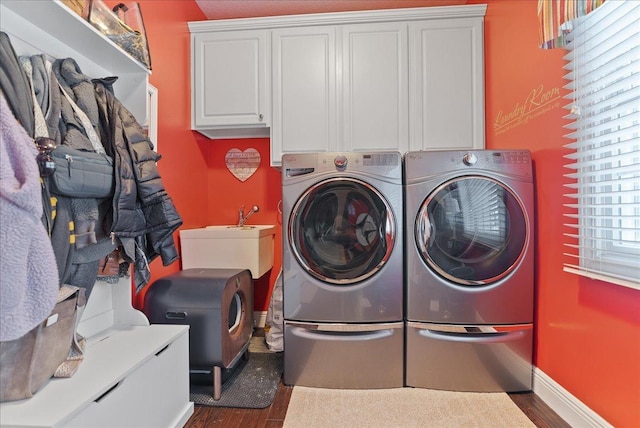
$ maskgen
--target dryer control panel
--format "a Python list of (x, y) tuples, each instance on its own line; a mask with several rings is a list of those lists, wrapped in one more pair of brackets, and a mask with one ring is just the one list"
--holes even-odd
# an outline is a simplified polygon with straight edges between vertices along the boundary
[[(532, 177), (532, 170), (531, 155), (528, 150), (513, 150), (509, 151), (495, 150), (485, 150), (483, 151), (475, 151), (469, 152), (463, 156), (462, 163), (467, 167), (475, 168), (494, 172), (498, 172), (515, 176), (525, 177), (529, 179)], [(471, 165), (467, 163), (467, 154), (476, 159)], [(461, 160), (456, 160), (457, 164)]]
[(532, 166), (531, 153), (527, 150), (472, 150), (468, 151), (456, 150), (452, 151), (422, 151), (410, 152), (405, 155), (406, 180), (410, 181), (424, 179), (428, 176), (437, 176), (441, 174), (450, 174), (471, 173), (476, 171), (497, 172), (527, 179), (532, 179)]
[(357, 153), (353, 152), (349, 153), (318, 153), (318, 166), (333, 168), (339, 171), (353, 170), (354, 169), (361, 170), (365, 168), (378, 168), (397, 167), (402, 165), (402, 159), (400, 153), (396, 152)]
[(529, 165), (531, 161), (531, 156), (529, 151), (492, 151), (488, 153), (490, 153), (492, 161), (496, 164), (518, 164)]
[(485, 167), (491, 168), (491, 165), (515, 166), (522, 165), (526, 166), (530, 165), (531, 160), (530, 151), (500, 151), (484, 150), (482, 151), (477, 151), (459, 152), (460, 156), (456, 155), (451, 157), (451, 162), (458, 165), (461, 161), (466, 166), (482, 168)]

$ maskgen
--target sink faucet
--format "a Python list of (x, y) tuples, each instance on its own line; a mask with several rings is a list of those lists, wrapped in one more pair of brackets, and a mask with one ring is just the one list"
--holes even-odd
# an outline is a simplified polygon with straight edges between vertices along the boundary
[(244, 227), (246, 221), (250, 216), (259, 211), (259, 207), (255, 204), (248, 213), (245, 216), (244, 211), (244, 206), (243, 204), (240, 208), (239, 213), (239, 218), (238, 227)]

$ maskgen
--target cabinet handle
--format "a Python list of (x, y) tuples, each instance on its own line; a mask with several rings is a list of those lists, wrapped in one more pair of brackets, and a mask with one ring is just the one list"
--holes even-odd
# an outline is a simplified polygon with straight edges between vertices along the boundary
[(263, 114), (259, 114), (259, 120), (262, 121), (264, 117), (264, 115)]
[(169, 311), (165, 313), (165, 317), (166, 319), (175, 320), (185, 320), (187, 317), (187, 313), (183, 311)]
[(155, 352), (155, 356), (158, 356), (164, 352), (169, 348), (170, 344), (168, 344), (156, 353)]
[(95, 403), (99, 403), (101, 401), (108, 395), (121, 385), (122, 381), (120, 381), (114, 385), (94, 400)]

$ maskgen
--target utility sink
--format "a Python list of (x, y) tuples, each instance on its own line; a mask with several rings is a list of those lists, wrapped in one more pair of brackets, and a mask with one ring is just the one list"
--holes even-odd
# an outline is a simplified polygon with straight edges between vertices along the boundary
[(254, 279), (261, 277), (273, 267), (274, 255), (275, 225), (246, 225), (241, 227), (234, 225), (214, 225), (196, 229), (180, 230), (182, 269), (201, 268), (240, 269), (249, 269)]
[(217, 225), (213, 226), (206, 226), (204, 229), (206, 233), (213, 237), (224, 238), (238, 238), (242, 239), (253, 238), (257, 238), (275, 234), (275, 226), (271, 225), (251, 225), (239, 226), (235, 225), (231, 226), (220, 226)]

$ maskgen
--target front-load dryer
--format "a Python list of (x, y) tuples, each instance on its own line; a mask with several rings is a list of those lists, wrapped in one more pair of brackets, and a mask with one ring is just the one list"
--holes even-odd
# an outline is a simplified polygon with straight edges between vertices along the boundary
[(319, 153), (285, 154), (282, 159), (283, 211), (283, 302), (285, 326), (284, 365), (284, 382), (289, 385), (355, 389), (399, 387), (403, 385), (403, 351), (404, 335), (403, 312), (403, 221), (402, 156), (397, 152)]
[(526, 150), (478, 150), (474, 151), (452, 151), (410, 152), (405, 155), (406, 273), (406, 382), (407, 386), (466, 391), (522, 391), (531, 389), (532, 365), (534, 278), (533, 228), (534, 220), (534, 202), (532, 166), (530, 152)]

